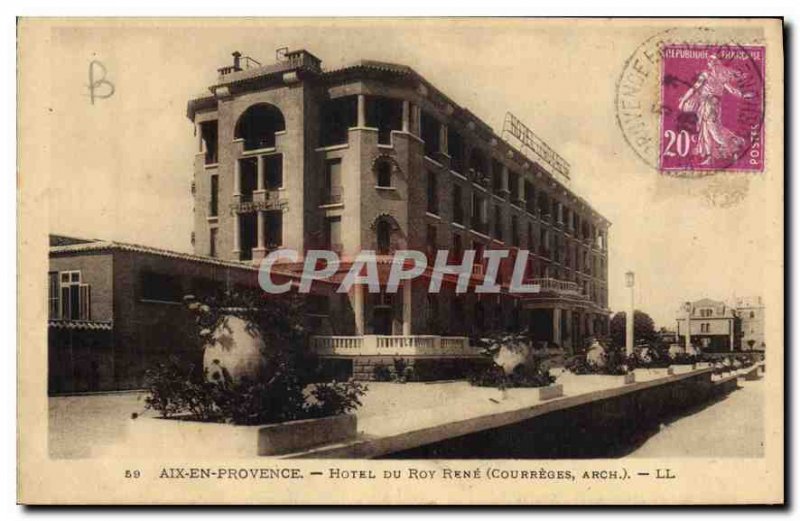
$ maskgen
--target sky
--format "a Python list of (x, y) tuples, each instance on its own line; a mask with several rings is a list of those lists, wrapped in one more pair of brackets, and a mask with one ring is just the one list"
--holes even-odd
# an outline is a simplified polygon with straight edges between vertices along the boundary
[[(572, 165), (571, 187), (612, 223), (609, 233), (609, 303), (612, 311), (625, 310), (630, 297), (623, 278), (627, 270), (636, 272), (635, 303), (661, 326), (673, 327), (679, 303), (705, 297), (722, 300), (763, 293), (765, 254), (770, 250), (765, 227), (780, 225), (767, 219), (766, 206), (781, 204), (768, 198), (765, 175), (727, 174), (698, 179), (664, 177), (639, 158), (623, 137), (615, 116), (615, 86), (626, 61), (640, 43), (659, 30), (632, 22), (623, 26), (597, 22), (535, 23), (519, 19), (493, 22), (463, 19), (454, 21), (347, 21), (343, 20), (225, 21), (214, 25), (185, 21), (162, 24), (150, 21), (63, 25), (53, 29), (48, 44), (50, 90), (46, 111), (50, 135), (43, 140), (43, 153), (50, 153), (49, 172), (21, 172), (22, 182), (25, 175), (49, 176), (47, 197), (51, 233), (129, 242), (191, 252), (192, 206), (190, 187), (197, 142), (192, 123), (186, 118), (186, 101), (206, 91), (216, 79), (216, 69), (231, 62), (230, 53), (237, 50), (266, 64), (273, 61), (277, 47), (304, 48), (321, 58), (325, 69), (362, 58), (408, 64), (460, 105), (466, 107), (500, 133), (506, 111), (514, 113)], [(87, 87), (91, 60), (101, 61), (115, 92), (110, 97), (91, 101)], [(731, 188), (747, 194), (739, 203), (726, 207), (716, 204), (706, 195)]]

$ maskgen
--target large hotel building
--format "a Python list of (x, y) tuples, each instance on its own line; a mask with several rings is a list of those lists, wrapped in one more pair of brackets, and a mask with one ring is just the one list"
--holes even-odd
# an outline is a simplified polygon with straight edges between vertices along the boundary
[[(322, 283), (308, 301), (309, 320), (316, 333), (310, 347), (355, 377), (369, 378), (370, 362), (398, 357), (446, 362), (477, 356), (468, 338), (490, 330), (529, 329), (538, 345), (571, 353), (589, 337), (608, 334), (608, 221), (569, 188), (570, 165), (509, 113), (501, 135), (407, 66), (367, 60), (325, 71), (319, 59), (305, 50), (280, 52), (274, 64), (262, 65), (235, 52), (232, 65), (223, 67), (207, 93), (188, 102), (188, 115), (196, 129), (198, 151), (194, 159), (194, 255), (183, 254), (135, 245), (55, 237), (50, 254), (50, 348), (51, 392), (136, 387), (147, 364), (175, 350), (176, 308), (182, 294), (199, 293), (231, 284), (257, 287), (257, 263), (274, 249), (331, 249), (343, 258), (342, 271), (359, 251), (375, 251), (384, 277), (393, 251), (407, 249), (426, 252), (432, 265), (437, 250), (449, 250), (449, 263), (460, 264), (464, 250), (477, 250), (471, 288), (483, 279), (482, 252), (493, 248), (512, 251), (500, 270), (501, 294), (456, 293), (447, 282), (440, 293), (429, 293), (425, 276), (403, 284), (397, 293), (372, 293), (357, 285), (347, 294), (336, 293)], [(530, 251), (524, 282), (541, 286), (538, 294), (509, 293), (510, 267), (521, 250)], [(283, 273), (296, 273), (300, 264), (282, 266)]]
[[(608, 332), (607, 269), (608, 221), (568, 188), (569, 166), (548, 145), (536, 140), (537, 155), (524, 154), (408, 66), (364, 60), (332, 70), (323, 70), (319, 58), (304, 50), (283, 53), (275, 64), (248, 68), (249, 60), (235, 53), (233, 65), (221, 69), (210, 93), (190, 101), (187, 114), (197, 127), (198, 147), (194, 170), (195, 253), (255, 263), (276, 247), (300, 251), (329, 248), (348, 258), (363, 250), (374, 250), (379, 257), (400, 249), (424, 250), (432, 260), (437, 249), (449, 250), (455, 264), (464, 250), (510, 249), (531, 251), (527, 277), (542, 286), (539, 294), (522, 296), (428, 294), (426, 280), (406, 285), (398, 294), (370, 294), (358, 287), (348, 295), (334, 295), (320, 305), (322, 333), (332, 338), (369, 335), (413, 336), (417, 335), (466, 336), (489, 328), (530, 327), (537, 340), (572, 350), (588, 335)], [(479, 278), (483, 266), (474, 266)]]

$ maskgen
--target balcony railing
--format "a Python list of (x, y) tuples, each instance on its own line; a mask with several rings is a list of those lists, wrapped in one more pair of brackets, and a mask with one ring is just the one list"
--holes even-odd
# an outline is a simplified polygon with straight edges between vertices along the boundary
[(581, 296), (582, 293), (577, 283), (573, 282), (551, 278), (535, 278), (526, 280), (526, 284), (535, 284), (540, 286), (540, 293), (554, 293), (559, 295), (572, 296)]
[(432, 335), (399, 335), (395, 336), (381, 335), (366, 335), (362, 336), (315, 336), (310, 338), (310, 347), (318, 355), (342, 355), (423, 356), (474, 356), (480, 354), (480, 348), (470, 346), (468, 338), (464, 337), (444, 337)]

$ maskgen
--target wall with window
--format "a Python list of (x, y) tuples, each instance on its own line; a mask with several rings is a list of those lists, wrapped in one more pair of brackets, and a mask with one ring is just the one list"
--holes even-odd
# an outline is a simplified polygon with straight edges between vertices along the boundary
[[(112, 305), (113, 273), (113, 259), (110, 253), (87, 254), (50, 258), (48, 276), (48, 302), (49, 318), (56, 320), (78, 320), (111, 321), (113, 317)], [(88, 315), (80, 316), (80, 310), (86, 308), (88, 303)], [(70, 279), (65, 285), (61, 280), (65, 276)], [(57, 282), (54, 288), (51, 283), (52, 279)], [(65, 298), (71, 299), (73, 302), (64, 302)], [(49, 292), (51, 288), (55, 289), (53, 293)], [(73, 315), (66, 315), (67, 311)], [(83, 285), (86, 289), (80, 290)]]
[(240, 288), (257, 288), (257, 270), (232, 269), (212, 264), (151, 254), (118, 250), (114, 252), (114, 325), (116, 356), (117, 380), (120, 387), (134, 387), (140, 384), (145, 368), (171, 355), (176, 355), (188, 361), (200, 362), (197, 348), (186, 344), (187, 334), (193, 330), (193, 319), (183, 304), (183, 297), (188, 294), (209, 297), (229, 289)]

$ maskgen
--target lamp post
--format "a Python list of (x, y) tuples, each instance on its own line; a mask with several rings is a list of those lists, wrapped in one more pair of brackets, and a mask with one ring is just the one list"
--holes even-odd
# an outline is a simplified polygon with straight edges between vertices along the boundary
[(688, 355), (691, 351), (691, 310), (691, 302), (684, 302), (684, 310), (686, 313), (686, 320), (685, 343), (685, 350)]
[(629, 356), (633, 354), (634, 330), (634, 285), (635, 279), (634, 272), (628, 271), (625, 276), (626, 287), (630, 288), (630, 299), (627, 313), (626, 314), (626, 354)]

